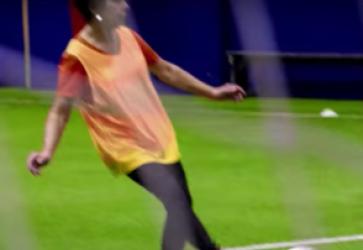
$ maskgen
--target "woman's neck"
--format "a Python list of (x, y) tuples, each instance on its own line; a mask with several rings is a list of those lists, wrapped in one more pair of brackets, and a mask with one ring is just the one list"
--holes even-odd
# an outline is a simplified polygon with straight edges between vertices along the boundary
[(108, 53), (114, 54), (119, 52), (120, 44), (120, 39), (115, 28), (105, 28), (100, 25), (100, 24), (91, 23), (87, 25), (86, 25), (84, 29), (80, 33), (82, 38), (85, 39), (97, 48)]

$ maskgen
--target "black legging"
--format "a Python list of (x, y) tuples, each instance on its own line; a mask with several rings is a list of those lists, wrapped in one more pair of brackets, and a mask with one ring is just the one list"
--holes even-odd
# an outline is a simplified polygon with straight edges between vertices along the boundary
[(177, 163), (172, 165), (165, 165), (154, 163), (144, 165), (129, 174), (128, 176), (147, 190), (156, 196), (163, 204), (167, 212), (167, 217), (164, 230), (162, 245), (162, 250), (182, 250), (187, 241), (200, 250), (217, 250), (218, 248), (212, 241), (201, 223), (195, 214), (192, 208), (192, 199), (187, 184), (186, 178), (181, 163)]

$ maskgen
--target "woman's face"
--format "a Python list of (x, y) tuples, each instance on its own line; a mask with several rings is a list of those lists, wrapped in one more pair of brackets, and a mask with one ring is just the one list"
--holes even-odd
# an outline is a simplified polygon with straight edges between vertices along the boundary
[(124, 0), (105, 0), (103, 5), (99, 7), (99, 9), (97, 12), (102, 18), (103, 23), (111, 28), (114, 28), (119, 26), (125, 23), (126, 15), (127, 15), (127, 11), (129, 7), (126, 1)]

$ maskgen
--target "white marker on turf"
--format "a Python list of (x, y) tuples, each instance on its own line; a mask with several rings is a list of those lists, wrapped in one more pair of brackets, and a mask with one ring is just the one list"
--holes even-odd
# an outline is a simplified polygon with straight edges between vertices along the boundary
[(314, 250), (314, 249), (310, 247), (301, 246), (299, 247), (295, 247), (288, 249), (291, 250)]
[(326, 108), (322, 110), (320, 114), (321, 117), (326, 118), (335, 118), (339, 117), (338, 113), (333, 110), (329, 108)]

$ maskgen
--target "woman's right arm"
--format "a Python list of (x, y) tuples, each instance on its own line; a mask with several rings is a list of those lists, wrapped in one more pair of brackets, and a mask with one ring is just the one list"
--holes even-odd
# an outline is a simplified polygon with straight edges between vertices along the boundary
[(41, 168), (47, 165), (52, 158), (68, 121), (72, 110), (73, 100), (72, 98), (57, 96), (54, 101), (51, 108), (46, 121), (44, 139), (43, 146), (42, 150), (38, 152), (34, 152), (29, 155), (27, 162), (27, 166), (30, 172), (34, 175), (40, 175)]

